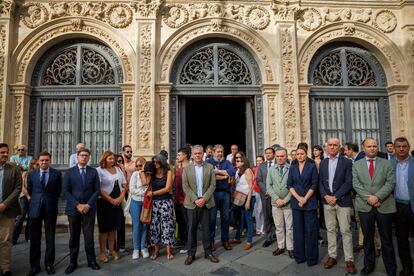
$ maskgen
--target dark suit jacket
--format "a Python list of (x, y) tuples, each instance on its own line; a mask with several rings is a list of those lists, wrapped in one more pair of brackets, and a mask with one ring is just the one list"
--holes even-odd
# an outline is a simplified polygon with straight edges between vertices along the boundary
[(356, 156), (354, 161), (357, 161), (365, 157), (365, 153), (366, 152), (362, 151), (360, 152), (359, 152), (357, 156)]
[(329, 158), (322, 160), (320, 165), (319, 172), (319, 190), (324, 203), (327, 204), (324, 198), (326, 195), (335, 196), (337, 200), (337, 204), (341, 207), (352, 207), (352, 198), (351, 194), (352, 188), (352, 166), (353, 164), (351, 160), (342, 156), (339, 156), (337, 165), (333, 181), (333, 194), (329, 188)]
[[(257, 180), (257, 184), (258, 184), (260, 189), (260, 193), (263, 195), (267, 192), (266, 183), (268, 167), (267, 166), (267, 159), (264, 163), (260, 164), (260, 165), (257, 170), (257, 177), (256, 175)], [(276, 160), (272, 161), (276, 164)]]
[(30, 218), (37, 218), (41, 215), (41, 211), (44, 206), (45, 213), (47, 217), (52, 217), (57, 215), (58, 211), (58, 201), (61, 193), (62, 187), (62, 177), (61, 172), (53, 168), (49, 168), (49, 179), (44, 190), (40, 182), (40, 169), (38, 168), (28, 174), (27, 179), (27, 190), (31, 197), (28, 214)]
[(15, 217), (20, 214), (21, 211), (18, 199), (22, 189), (22, 178), (21, 173), (17, 166), (7, 162), (4, 166), (4, 172), (2, 186), (2, 201), (6, 206), (4, 213), (6, 217), (11, 218)]
[(94, 215), (96, 211), (96, 202), (100, 192), (100, 181), (99, 176), (97, 172), (94, 168), (87, 166), (86, 169), (86, 181), (85, 186), (82, 182), (78, 166), (74, 166), (68, 170), (65, 174), (63, 181), (63, 194), (67, 202), (65, 213), (69, 216), (81, 216), (81, 212), (80, 214), (75, 207), (79, 204), (87, 204), (91, 207), (87, 215)]
[(318, 174), (317, 169), (315, 163), (311, 163), (306, 161), (301, 175), (299, 172), (299, 167), (298, 163), (291, 165), (289, 172), (287, 184), (288, 189), (294, 188), (297, 193), (301, 196), (305, 196), (307, 192), (311, 189), (314, 191), (314, 194), (307, 202), (304, 207), (299, 207), (297, 199), (292, 196), (291, 203), (291, 207), (295, 209), (306, 210), (312, 210), (317, 209), (317, 199), (316, 194), (318, 191)]

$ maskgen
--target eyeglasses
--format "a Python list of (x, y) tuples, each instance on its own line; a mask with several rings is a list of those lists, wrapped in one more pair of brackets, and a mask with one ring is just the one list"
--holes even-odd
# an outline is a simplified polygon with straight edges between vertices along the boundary
[(142, 165), (136, 165), (136, 168), (142, 168), (144, 166)]
[(238, 160), (237, 158), (236, 163), (243, 163), (243, 161), (239, 159)]
[(89, 154), (79, 154), (80, 157), (89, 157)]
[(17, 151), (25, 151), (25, 149), (17, 149)]
[(121, 160), (117, 160), (117, 163), (123, 163), (123, 160), (119, 159)]
[(132, 153), (132, 151), (125, 151), (125, 153)]

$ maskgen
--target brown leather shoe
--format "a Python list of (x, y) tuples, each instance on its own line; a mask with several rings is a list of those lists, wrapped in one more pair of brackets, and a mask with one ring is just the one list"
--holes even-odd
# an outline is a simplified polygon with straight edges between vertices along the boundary
[(247, 242), (243, 245), (243, 249), (246, 250), (250, 250), (248, 249), (252, 248), (252, 244), (251, 243), (247, 243)]
[(214, 263), (218, 263), (219, 261), (219, 259), (218, 258), (211, 254), (205, 257), (205, 258)]
[(285, 252), (285, 248), (277, 248), (272, 254), (274, 255), (272, 256), (277, 256), (283, 254)]
[(232, 250), (232, 247), (229, 242), (225, 242), (223, 245), (223, 248), (226, 250)]
[(381, 255), (381, 249), (375, 249), (375, 256), (378, 257)]
[(356, 268), (353, 261), (346, 261), (346, 265), (347, 273), (352, 274), (356, 274), (357, 272)]
[(241, 242), (241, 240), (239, 239), (232, 239), (231, 241), (230, 239), (230, 244), (240, 244)]
[(288, 254), (291, 259), (294, 258), (294, 251), (292, 250), (288, 250)]
[(187, 256), (187, 257), (184, 264), (187, 265), (191, 265), (193, 263), (194, 259), (194, 257), (192, 256)]
[(212, 242), (211, 245), (211, 250), (212, 252), (216, 251), (215, 242)]
[(331, 269), (334, 265), (338, 264), (337, 263), (336, 259), (332, 258), (333, 257), (328, 257), (328, 259), (324, 265), (325, 270), (326, 269)]
[(355, 245), (353, 249), (354, 253), (356, 253), (360, 251), (364, 248), (363, 245), (356, 244), (358, 245)]

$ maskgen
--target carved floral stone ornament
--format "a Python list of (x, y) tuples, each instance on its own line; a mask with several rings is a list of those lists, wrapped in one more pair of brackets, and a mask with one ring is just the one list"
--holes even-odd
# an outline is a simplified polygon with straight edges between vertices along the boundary
[(397, 25), (397, 19), (396, 17), (391, 11), (387, 10), (382, 10), (377, 13), (374, 20), (374, 26), (376, 27), (385, 33), (388, 33), (393, 32)]
[(132, 16), (133, 14), (131, 8), (125, 4), (118, 3), (116, 4), (112, 4), (108, 9), (106, 12), (106, 20), (107, 20), (109, 24), (115, 28), (124, 28), (128, 26), (132, 21)]
[(48, 11), (42, 4), (38, 3), (28, 3), (23, 6), (23, 11), (21, 17), (21, 19), (26, 26), (30, 28), (35, 28), (48, 21), (49, 15)]
[(268, 12), (264, 7), (260, 6), (251, 6), (247, 8), (246, 13), (246, 24), (251, 27), (258, 30), (262, 30), (266, 28), (269, 24), (270, 20), (270, 16)]
[(298, 15), (299, 23), (301, 27), (305, 30), (309, 31), (313, 31), (320, 27), (322, 23), (322, 17), (320, 13), (320, 12), (313, 8), (308, 8), (301, 10)]
[(178, 28), (187, 23), (189, 18), (189, 14), (187, 10), (183, 5), (177, 4), (178, 5), (167, 6), (164, 8), (163, 13), (163, 20), (165, 24), (171, 28)]
[(12, 12), (14, 8), (14, 2), (9, 0), (4, 0), (0, 1), (0, 15), (4, 15), (7, 16), (11, 15)]

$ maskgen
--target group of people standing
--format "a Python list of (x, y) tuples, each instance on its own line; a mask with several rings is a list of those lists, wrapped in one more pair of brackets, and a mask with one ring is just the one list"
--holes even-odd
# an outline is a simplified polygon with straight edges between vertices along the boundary
[[(396, 275), (397, 267), (393, 243), (392, 226), (394, 220), (399, 255), (403, 268), (399, 275), (413, 275), (413, 267), (409, 244), (409, 234), (414, 222), (414, 159), (409, 154), (410, 146), (407, 138), (399, 137), (394, 141), (392, 154), (380, 154), (376, 139), (366, 138), (362, 143), (363, 151), (359, 152), (356, 144), (346, 142), (342, 153), (339, 138), (329, 138), (324, 147), (313, 147), (312, 159), (308, 157), (307, 143), (300, 143), (289, 161), (287, 149), (277, 145), (267, 148), (264, 155), (256, 158), (257, 164), (253, 169), (244, 153), (233, 144), (230, 153), (225, 159), (223, 146), (218, 144), (205, 150), (199, 145), (179, 149), (175, 165), (169, 165), (167, 152), (162, 151), (147, 161), (141, 156), (133, 160), (131, 146), (125, 145), (121, 156), (109, 151), (104, 152), (96, 169), (89, 166), (91, 152), (82, 145), (78, 145), (76, 155), (71, 156), (71, 168), (62, 176), (61, 172), (51, 167), (51, 155), (47, 152), (40, 153), (37, 160), (24, 160), (16, 165), (7, 161), (9, 148), (6, 144), (0, 144), (0, 218), (0, 271), (5, 275), (10, 275), (11, 243), (17, 242), (25, 215), (15, 218), (21, 211), (28, 212), (29, 220), (26, 239), (30, 239), (30, 270), (27, 275), (35, 275), (40, 272), (42, 223), (45, 231), (46, 249), (44, 263), (47, 274), (55, 274), (55, 233), (59, 198), (62, 193), (67, 202), (65, 212), (68, 217), (70, 237), (69, 243), (70, 261), (64, 273), (69, 274), (78, 268), (79, 241), (82, 228), (88, 265), (95, 270), (100, 269), (94, 250), (94, 224), (97, 216), (99, 233), (99, 249), (98, 260), (103, 263), (120, 258), (117, 252), (125, 247), (125, 216), (128, 212), (132, 217), (133, 259), (143, 258), (158, 259), (162, 244), (166, 247), (167, 260), (174, 259), (172, 247), (185, 247), (179, 252), (188, 254), (184, 265), (190, 265), (196, 260), (197, 230), (201, 227), (204, 257), (215, 264), (220, 261), (214, 254), (218, 211), (220, 215), (221, 246), (228, 251), (240, 242), (246, 224), (247, 234), (243, 249), (248, 250), (252, 247), (255, 229), (253, 217), (256, 216), (256, 233), (265, 235), (264, 247), (268, 247), (276, 240), (277, 246), (273, 253), (274, 257), (286, 253), (298, 263), (306, 262), (309, 266), (316, 265), (319, 259), (318, 239), (322, 216), (327, 232), (328, 256), (323, 266), (328, 270), (337, 264), (337, 228), (341, 233), (347, 273), (353, 274), (357, 272), (354, 262), (352, 236), (352, 217), (355, 211), (363, 234), (364, 266), (359, 273), (367, 275), (374, 271), (376, 250), (373, 242), (377, 228), (387, 275)], [(146, 223), (140, 217), (151, 202), (151, 221)], [(230, 238), (230, 224), (236, 229), (234, 237)], [(175, 238), (176, 225), (179, 233)], [(152, 249), (150, 254), (147, 241)]]

